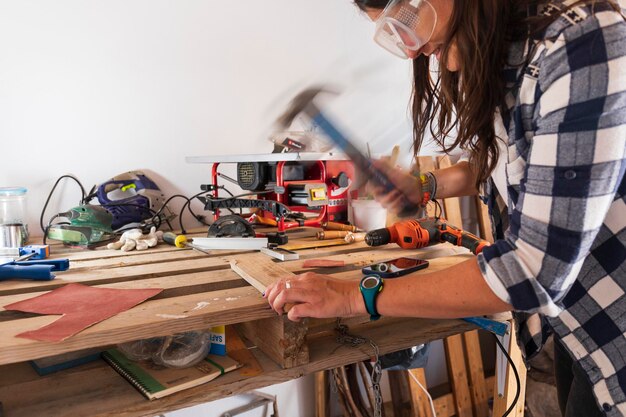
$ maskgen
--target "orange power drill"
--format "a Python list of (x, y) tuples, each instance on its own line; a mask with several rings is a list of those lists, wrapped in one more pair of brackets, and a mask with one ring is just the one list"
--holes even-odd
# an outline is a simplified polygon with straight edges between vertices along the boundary
[(370, 246), (379, 246), (391, 243), (396, 243), (401, 247), (405, 249), (414, 249), (421, 248), (439, 243), (448, 242), (458, 246), (465, 247), (475, 254), (480, 253), (484, 247), (491, 244), (468, 232), (464, 231), (446, 223), (445, 219), (441, 218), (425, 218), (418, 220), (414, 219), (401, 221), (394, 224), (389, 227), (375, 230), (368, 232), (365, 237), (365, 242)]

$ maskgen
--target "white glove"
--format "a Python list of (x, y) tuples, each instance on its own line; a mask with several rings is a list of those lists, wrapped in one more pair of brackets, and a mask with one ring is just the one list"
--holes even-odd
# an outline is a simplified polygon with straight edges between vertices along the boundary
[(126, 252), (131, 251), (135, 249), (139, 251), (148, 249), (157, 245), (158, 241), (162, 239), (163, 232), (157, 232), (155, 227), (152, 227), (149, 234), (145, 235), (142, 233), (141, 229), (132, 229), (124, 232), (118, 241), (107, 245), (107, 249), (120, 249)]

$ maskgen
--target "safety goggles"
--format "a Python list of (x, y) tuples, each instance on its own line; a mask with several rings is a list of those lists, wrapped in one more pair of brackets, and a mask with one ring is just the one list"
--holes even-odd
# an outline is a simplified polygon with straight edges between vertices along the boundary
[(388, 51), (397, 56), (405, 59), (409, 59), (409, 51), (416, 51), (429, 41), (433, 33), (437, 20), (437, 12), (428, 0), (392, 0), (385, 8), (376, 21), (376, 31), (374, 37), (375, 42)]

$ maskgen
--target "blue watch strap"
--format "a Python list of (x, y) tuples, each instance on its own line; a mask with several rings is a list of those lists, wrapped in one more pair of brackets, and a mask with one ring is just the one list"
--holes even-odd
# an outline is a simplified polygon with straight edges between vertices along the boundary
[(374, 321), (379, 319), (381, 316), (378, 312), (376, 306), (376, 298), (383, 288), (383, 279), (377, 275), (368, 275), (361, 280), (360, 289), (365, 305), (366, 309), (370, 315), (370, 320)]

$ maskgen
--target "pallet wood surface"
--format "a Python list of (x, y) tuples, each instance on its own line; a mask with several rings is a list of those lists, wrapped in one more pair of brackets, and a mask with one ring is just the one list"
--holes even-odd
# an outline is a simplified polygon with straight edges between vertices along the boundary
[[(152, 415), (185, 407), (295, 378), (306, 374), (355, 362), (372, 356), (367, 345), (355, 348), (337, 345), (331, 321), (312, 321), (303, 327), (280, 325), (284, 318), (277, 317), (257, 290), (232, 271), (230, 265), (233, 260), (243, 261), (258, 256), (253, 252), (231, 251), (214, 251), (211, 255), (160, 245), (150, 251), (125, 253), (103, 249), (82, 252), (53, 249), (53, 258), (68, 257), (71, 261), (71, 269), (50, 282), (0, 281), (0, 400), (8, 416), (47, 415), (53, 416), (70, 415)], [(285, 361), (279, 364), (269, 345), (251, 349), (264, 372), (251, 376), (239, 371), (222, 376), (214, 382), (155, 401), (147, 401), (102, 361), (39, 378), (25, 361), (91, 347), (105, 346), (128, 341), (229, 324), (253, 328), (242, 334), (249, 336), (264, 319), (278, 329), (273, 333), (285, 347), (280, 353)], [(2, 306), (39, 295), (72, 282), (111, 288), (164, 288), (162, 293), (134, 308), (95, 325), (60, 343), (45, 343), (14, 337), (18, 333), (43, 326), (55, 320), (58, 316), (43, 316), (5, 311)], [(466, 259), (465, 251), (445, 244), (410, 252), (393, 245), (373, 250), (362, 243), (355, 244), (300, 250), (300, 260), (275, 264), (289, 273), (320, 272), (342, 279), (359, 280), (362, 266), (401, 256), (416, 256), (431, 259), (431, 266), (424, 273), (444, 268)], [(370, 337), (378, 343), (382, 353), (437, 339), (473, 328), (470, 324), (454, 320), (384, 319), (373, 325), (364, 317), (349, 320), (351, 331)], [(302, 267), (305, 260), (320, 257), (345, 261), (343, 267), (319, 269)], [(291, 339), (295, 334), (302, 338), (304, 350), (293, 353)]]

